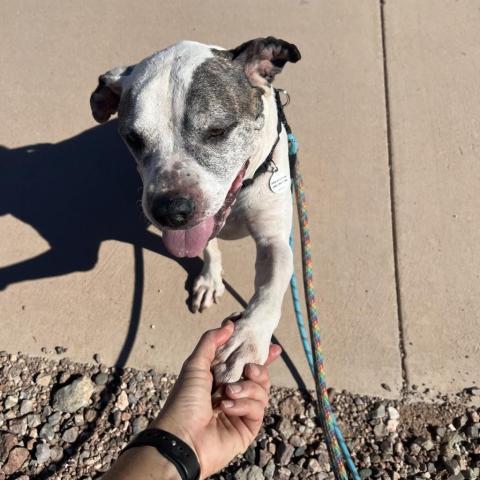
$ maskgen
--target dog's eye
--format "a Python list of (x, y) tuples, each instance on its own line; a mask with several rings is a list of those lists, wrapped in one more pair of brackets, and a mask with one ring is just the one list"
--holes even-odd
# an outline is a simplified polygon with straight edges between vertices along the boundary
[(226, 136), (236, 127), (238, 123), (237, 122), (233, 122), (233, 123), (229, 125), (226, 127), (213, 127), (208, 129), (207, 134), (207, 138), (211, 140), (219, 140)]
[(221, 128), (212, 128), (208, 130), (208, 137), (211, 138), (215, 138), (224, 136), (226, 133), (227, 129)]
[(144, 146), (144, 142), (142, 137), (136, 132), (132, 131), (132, 132), (127, 133), (124, 137), (126, 141), (131, 148), (135, 150), (141, 150)]

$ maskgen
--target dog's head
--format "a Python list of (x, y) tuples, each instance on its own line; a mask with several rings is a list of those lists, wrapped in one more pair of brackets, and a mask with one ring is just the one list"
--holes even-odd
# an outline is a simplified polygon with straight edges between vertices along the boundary
[(296, 62), (301, 58), (296, 46), (281, 40), (269, 37), (249, 41), (232, 50), (228, 50), (188, 41), (183, 41), (152, 55), (134, 66), (114, 68), (99, 77), (99, 84), (90, 99), (93, 116), (99, 122), (105, 122), (118, 111), (119, 132), (136, 160), (143, 183), (142, 205), (147, 218), (163, 231), (165, 246), (175, 256), (196, 256), (221, 229), (239, 189), (249, 160), (259, 143), (264, 122), (262, 95), (271, 90), (270, 84), (287, 61)]

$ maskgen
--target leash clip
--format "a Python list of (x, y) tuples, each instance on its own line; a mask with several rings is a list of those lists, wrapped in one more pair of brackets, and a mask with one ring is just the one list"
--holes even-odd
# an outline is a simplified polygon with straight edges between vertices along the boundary
[(283, 108), (289, 105), (290, 101), (290, 97), (289, 92), (283, 89), (277, 89), (277, 90), (280, 95), (284, 95), (286, 98), (285, 102), (281, 103), (281, 104)]

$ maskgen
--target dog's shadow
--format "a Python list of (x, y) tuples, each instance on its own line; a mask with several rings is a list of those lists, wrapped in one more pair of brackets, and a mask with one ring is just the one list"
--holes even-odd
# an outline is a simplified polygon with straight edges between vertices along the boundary
[[(33, 227), (49, 244), (49, 250), (39, 255), (14, 264), (0, 267), (0, 290), (18, 282), (68, 274), (74, 272), (92, 270), (97, 263), (99, 248), (103, 241), (112, 239), (150, 250), (170, 258), (159, 235), (148, 230), (140, 205), (141, 191), (141, 181), (136, 169), (134, 160), (116, 132), (116, 120), (91, 129), (56, 144), (39, 144), (10, 149), (0, 146), (0, 215), (10, 214)], [(190, 291), (192, 280), (201, 268), (201, 259), (174, 259), (189, 273), (185, 288)]]

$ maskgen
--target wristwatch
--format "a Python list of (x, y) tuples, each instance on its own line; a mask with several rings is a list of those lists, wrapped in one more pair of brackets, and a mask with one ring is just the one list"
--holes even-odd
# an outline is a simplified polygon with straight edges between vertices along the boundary
[(144, 446), (151, 446), (157, 449), (157, 451), (174, 464), (183, 480), (199, 480), (200, 476), (200, 466), (196, 454), (186, 443), (174, 435), (166, 431), (158, 429), (151, 428), (143, 431), (130, 443), (123, 449), (122, 454), (126, 451), (132, 448)]

